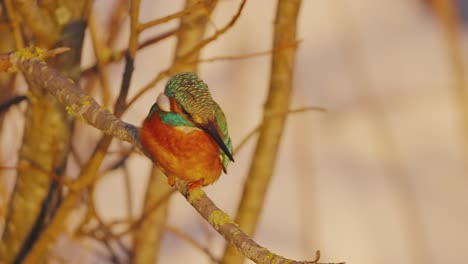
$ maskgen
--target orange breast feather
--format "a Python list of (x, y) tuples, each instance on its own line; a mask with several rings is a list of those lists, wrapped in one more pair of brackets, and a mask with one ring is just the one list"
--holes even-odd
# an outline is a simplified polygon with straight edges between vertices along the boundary
[(210, 184), (218, 179), (221, 173), (222, 165), (219, 156), (219, 148), (213, 139), (206, 133), (198, 129), (188, 133), (166, 124), (159, 119), (158, 113), (154, 113), (151, 118), (147, 118), (144, 122), (141, 131), (141, 139), (143, 147), (147, 150), (152, 157), (169, 177), (177, 177), (189, 182), (194, 182), (203, 180), (203, 186)]

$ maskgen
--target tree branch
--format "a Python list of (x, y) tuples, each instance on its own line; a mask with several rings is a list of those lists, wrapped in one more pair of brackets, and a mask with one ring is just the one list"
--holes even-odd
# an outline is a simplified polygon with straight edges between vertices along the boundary
[(109, 135), (117, 138), (123, 141), (129, 142), (141, 149), (138, 137), (138, 132), (137, 128), (130, 124), (123, 122), (107, 110), (101, 107), (92, 97), (88, 95), (77, 85), (74, 82), (63, 76), (55, 69), (47, 64), (42, 60), (37, 58), (29, 58), (20, 52), (10, 54), (10, 59), (14, 66), (15, 66), (32, 80), (36, 84), (46, 88), (50, 94), (57, 98), (60, 103), (65, 106), (68, 114), (89, 123), (98, 129)]
[[(10, 54), (10, 61), (13, 66), (9, 70), (18, 69), (37, 85), (43, 87), (61, 103), (69, 113), (110, 135), (116, 137), (121, 140), (129, 142), (141, 150), (138, 134), (138, 128), (122, 121), (96, 103), (96, 101), (84, 92), (80, 88), (42, 60), (22, 51)], [(258, 263), (316, 263), (316, 261), (305, 261), (301, 262), (289, 260), (271, 252), (259, 245), (245, 234), (236, 224), (207, 197), (203, 190), (196, 189), (189, 193), (187, 182), (177, 181), (176, 186), (179, 191), (187, 200), (212, 226), (218, 232), (230, 243), (247, 257)], [(46, 240), (54, 240), (64, 227), (64, 221), (59, 221), (66, 217), (66, 210), (62, 210), (63, 207), (72, 208), (78, 200), (79, 196), (74, 191), (68, 195), (74, 198), (65, 199), (52, 222), (43, 233)], [(34, 248), (26, 260), (34, 261)], [(35, 245), (43, 244), (39, 242)]]
[[(245, 231), (249, 235), (254, 235), (257, 223), (262, 210), (265, 198), (275, 167), (277, 154), (286, 121), (286, 115), (275, 115), (279, 113), (286, 113), (289, 107), (290, 97), (292, 90), (294, 62), (297, 47), (291, 46), (291, 42), (296, 42), (297, 21), (301, 4), (301, 0), (279, 0), (277, 6), (277, 11), (275, 21), (274, 32), (273, 49), (277, 50), (272, 57), (269, 94), (265, 104), (263, 120), (260, 129), (260, 134), (249, 170), (249, 174), (244, 185), (242, 197), (237, 211), (236, 221)], [(243, 262), (244, 257), (237, 252), (236, 248), (228, 245), (225, 250), (223, 259), (223, 263), (235, 264), (239, 264)], [(288, 46), (290, 48), (282, 48)]]
[(176, 186), (179, 191), (186, 199), (208, 223), (236, 249), (244, 256), (252, 260), (256, 263), (294, 264), (309, 264), (318, 263), (318, 259), (311, 261), (296, 261), (285, 258), (272, 252), (256, 243), (256, 242), (242, 231), (239, 227), (227, 214), (217, 207), (209, 197), (205, 193), (202, 189), (196, 189), (188, 193), (188, 187), (185, 182), (178, 180), (176, 182)]
[[(143, 23), (139, 25), (138, 30), (140, 32), (160, 24), (165, 23), (171, 20), (189, 15), (198, 9), (205, 7), (206, 4), (202, 1), (196, 1), (198, 2), (180, 11), (170, 15), (147, 22)], [(210, 2), (212, 0), (205, 0), (206, 2)]]

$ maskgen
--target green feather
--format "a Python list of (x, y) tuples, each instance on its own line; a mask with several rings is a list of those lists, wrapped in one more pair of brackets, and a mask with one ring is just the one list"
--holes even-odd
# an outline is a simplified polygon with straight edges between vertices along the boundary
[(173, 126), (180, 126), (191, 127), (195, 127), (194, 123), (193, 123), (185, 118), (184, 116), (176, 113), (171, 112), (167, 112), (161, 111), (159, 114), (160, 117), (163, 123)]

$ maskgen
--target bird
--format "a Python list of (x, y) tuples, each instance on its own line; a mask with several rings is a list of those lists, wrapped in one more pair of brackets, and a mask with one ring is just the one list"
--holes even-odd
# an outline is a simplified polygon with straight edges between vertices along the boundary
[(156, 101), (151, 108), (140, 129), (140, 139), (143, 149), (167, 176), (169, 185), (174, 186), (176, 177), (188, 182), (188, 191), (214, 183), (220, 176), (222, 171), (227, 174), (228, 163), (234, 162), (232, 144), (225, 115), (220, 107), (213, 99), (207, 85), (193, 72), (184, 72), (175, 75), (168, 80), (163, 93), (159, 94)]

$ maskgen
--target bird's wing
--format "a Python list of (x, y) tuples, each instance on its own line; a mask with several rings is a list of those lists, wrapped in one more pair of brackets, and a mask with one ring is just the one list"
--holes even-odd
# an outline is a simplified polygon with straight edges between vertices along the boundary
[[(216, 122), (218, 126), (221, 131), (223, 137), (223, 141), (230, 152), (232, 155), (233, 151), (231, 139), (228, 132), (228, 127), (226, 119), (224, 114), (222, 110), (215, 101), (214, 104)], [(226, 173), (228, 165), (230, 161), (230, 159), (221, 149), (219, 152), (219, 156), (221, 161), (223, 165), (223, 171)]]

